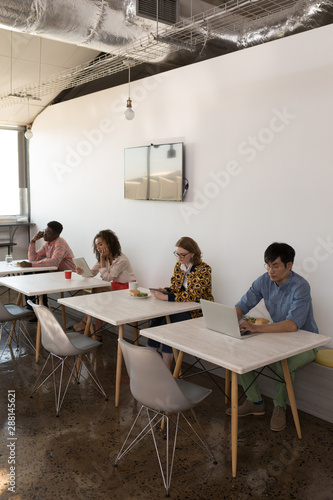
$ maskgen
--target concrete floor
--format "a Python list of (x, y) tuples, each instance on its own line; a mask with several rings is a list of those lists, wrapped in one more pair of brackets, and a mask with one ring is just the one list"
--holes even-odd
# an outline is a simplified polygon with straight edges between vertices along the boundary
[[(150, 435), (121, 461), (116, 469), (112, 464), (139, 407), (131, 395), (126, 370), (123, 370), (120, 404), (116, 409), (114, 403), (116, 334), (104, 334), (102, 346), (97, 349), (93, 361), (101, 381), (109, 397), (107, 403), (88, 381), (79, 385), (71, 384), (59, 416), (56, 419), (52, 381), (46, 383), (32, 399), (28, 397), (42, 363), (35, 364), (33, 350), (22, 345), (19, 351), (5, 347), (6, 338), (4, 334), (0, 344), (1, 404), (0, 424), (1, 430), (0, 498), (16, 500), (77, 500), (137, 499), (150, 500), (165, 498), (165, 492)], [(302, 412), (299, 415), (304, 439), (298, 440), (291, 414), (287, 413), (287, 429), (277, 434), (269, 430), (269, 423), (272, 404), (267, 398), (268, 413), (262, 417), (247, 417), (239, 420), (238, 451), (238, 471), (236, 479), (231, 477), (230, 419), (225, 414), (226, 407), (221, 393), (206, 375), (197, 375), (190, 380), (213, 389), (213, 393), (197, 409), (197, 414), (218, 462), (214, 464), (183, 435), (179, 436), (170, 494), (174, 500), (257, 499), (273, 499), (332, 500), (333, 493), (333, 425)], [(16, 418), (15, 441), (10, 437), (7, 422), (7, 404), (9, 391), (15, 391)], [(15, 458), (15, 493), (8, 490), (10, 467), (9, 461)], [(34, 340), (37, 324), (28, 324)]]

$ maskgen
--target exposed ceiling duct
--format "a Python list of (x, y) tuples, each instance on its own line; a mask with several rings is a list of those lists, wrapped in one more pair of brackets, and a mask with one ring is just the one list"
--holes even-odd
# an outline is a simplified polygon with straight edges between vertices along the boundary
[(0, 25), (9, 29), (25, 33), (37, 35), (48, 38), (81, 46), (92, 48), (101, 52), (113, 54), (123, 47), (151, 32), (156, 30), (156, 24), (153, 20), (136, 17), (136, 0), (57, 0), (26, 0), (2, 0), (0, 7)]
[[(219, 7), (211, 9), (212, 2), (196, 0), (146, 0), (142, 3), (147, 7), (139, 12), (143, 15), (147, 14), (150, 18), (141, 18), (137, 11), (140, 7), (140, 0), (51, 0), (1, 0), (0, 9), (0, 25), (5, 28), (91, 48), (110, 54), (117, 53), (120, 49), (147, 35), (157, 33), (156, 22), (149, 13), (159, 13), (155, 6), (160, 3), (166, 10), (166, 4), (176, 5), (180, 26), (184, 23), (192, 23), (192, 17), (201, 17), (206, 19), (206, 29), (213, 32), (209, 35), (213, 37), (216, 28), (216, 39), (234, 44), (236, 49), (278, 38), (299, 30), (304, 30), (332, 22), (333, 10), (333, 2), (329, 0), (316, 1), (310, 0), (233, 0), (221, 3)], [(214, 18), (219, 17), (222, 12), (225, 21), (214, 26)], [(159, 19), (160, 30), (166, 25)], [(220, 33), (219, 26), (225, 28)], [(261, 20), (265, 18), (264, 27)]]
[[(126, 81), (123, 62), (129, 58), (135, 61), (135, 66), (149, 64), (149, 73), (152, 74), (152, 64), (158, 72), (192, 63), (325, 25), (333, 22), (333, 0), (312, 1), (308, 0), (231, 0), (213, 8), (218, 0), (158, 0), (144, 0), (145, 7), (152, 12), (148, 19), (137, 15), (141, 0), (44, 0), (0, 0), (0, 27), (90, 48), (102, 52), (101, 56), (85, 65), (74, 68), (64, 74), (55, 75), (50, 80), (27, 85), (0, 95), (0, 107), (8, 106), (28, 98), (38, 98), (42, 95), (80, 87), (82, 94), (117, 85)], [(173, 25), (152, 20), (156, 11), (156, 6), (167, 10), (175, 7), (179, 21)], [(82, 90), (83, 85), (90, 85), (97, 80), (104, 81), (93, 90)], [(132, 79), (146, 77), (142, 67), (139, 72), (132, 71)], [(115, 77), (115, 73), (123, 73), (123, 80)]]

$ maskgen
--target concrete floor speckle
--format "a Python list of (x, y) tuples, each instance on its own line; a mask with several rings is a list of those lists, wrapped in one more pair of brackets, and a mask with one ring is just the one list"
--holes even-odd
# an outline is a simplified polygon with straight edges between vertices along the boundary
[[(15, 500), (105, 500), (109, 499), (126, 500), (130, 499), (151, 500), (165, 498), (165, 492), (150, 435), (114, 467), (114, 460), (136, 414), (138, 407), (129, 390), (129, 380), (124, 368), (122, 379), (120, 403), (117, 409), (114, 405), (116, 334), (104, 334), (103, 343), (94, 356), (94, 364), (103, 386), (109, 396), (107, 403), (87, 380), (78, 385), (71, 383), (59, 417), (55, 418), (55, 408), (52, 382), (45, 384), (31, 400), (29, 396), (42, 363), (35, 364), (32, 348), (22, 346), (20, 351), (6, 347), (3, 351), (6, 339), (4, 334), (0, 344), (1, 406), (0, 498)], [(222, 499), (235, 500), (264, 499), (331, 500), (333, 496), (333, 425), (299, 411), (303, 440), (298, 439), (290, 411), (287, 415), (287, 428), (278, 434), (269, 430), (269, 422), (272, 406), (271, 401), (266, 400), (268, 411), (264, 417), (248, 417), (239, 420), (237, 478), (231, 476), (230, 419), (225, 414), (226, 407), (222, 395), (207, 376), (199, 375), (190, 380), (213, 389), (213, 393), (197, 409), (198, 417), (218, 463), (215, 465), (183, 435), (179, 436), (170, 493), (173, 500), (211, 500)], [(15, 391), (16, 402), (15, 457), (15, 492), (8, 491), (10, 470), (8, 445), (7, 404), (9, 390)], [(34, 339), (36, 324), (30, 324), (29, 328)]]

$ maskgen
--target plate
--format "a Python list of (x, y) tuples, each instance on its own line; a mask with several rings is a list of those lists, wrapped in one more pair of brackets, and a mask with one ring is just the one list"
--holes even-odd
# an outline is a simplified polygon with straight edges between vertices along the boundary
[[(129, 297), (133, 299), (146, 299), (152, 296), (150, 295), (152, 294), (148, 293), (147, 296), (140, 297), (131, 295), (132, 294), (128, 293)], [(145, 291), (144, 293), (146, 293)]]

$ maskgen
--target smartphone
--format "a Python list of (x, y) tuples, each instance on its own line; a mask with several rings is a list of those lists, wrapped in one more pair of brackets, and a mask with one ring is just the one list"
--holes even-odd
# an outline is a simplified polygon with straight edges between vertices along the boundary
[(149, 290), (151, 290), (163, 293), (163, 294), (167, 294), (170, 292), (168, 292), (164, 289), (153, 288), (149, 288)]

